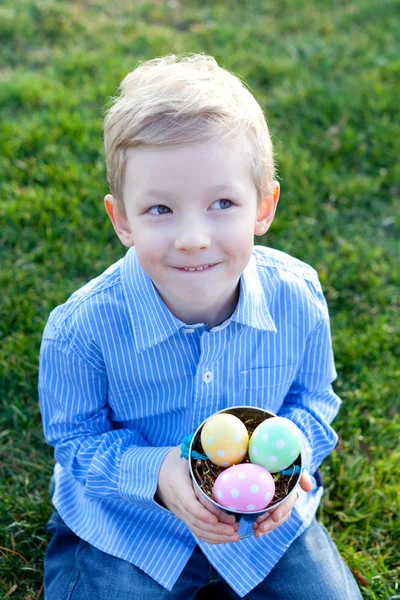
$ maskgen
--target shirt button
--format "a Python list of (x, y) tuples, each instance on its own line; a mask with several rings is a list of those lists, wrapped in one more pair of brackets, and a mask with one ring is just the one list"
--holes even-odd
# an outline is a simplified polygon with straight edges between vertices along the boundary
[(203, 374), (203, 381), (206, 383), (210, 383), (214, 378), (214, 376), (212, 372), (208, 370), (206, 370)]

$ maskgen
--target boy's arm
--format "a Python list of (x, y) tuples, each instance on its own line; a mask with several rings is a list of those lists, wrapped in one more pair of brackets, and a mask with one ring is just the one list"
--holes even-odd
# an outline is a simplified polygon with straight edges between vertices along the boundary
[[(335, 447), (337, 440), (337, 435), (329, 425), (338, 412), (341, 402), (339, 398), (334, 392), (331, 385), (336, 376), (331, 341), (329, 319), (326, 303), (318, 284), (317, 293), (322, 314), (321, 318), (308, 337), (303, 357), (293, 382), (277, 415), (291, 419), (298, 426), (302, 433), (302, 451), (303, 465), (306, 469), (300, 480), (300, 486), (303, 491), (311, 491), (312, 485), (308, 473), (314, 474), (323, 460)], [(275, 510), (265, 513), (257, 518), (253, 527), (257, 539), (267, 534), (287, 520), (297, 499), (297, 495), (292, 495)]]
[(180, 458), (180, 447), (150, 447), (138, 431), (131, 429), (113, 429), (109, 417), (110, 406), (107, 401), (108, 381), (105, 370), (92, 364), (77, 355), (67, 343), (44, 338), (41, 347), (39, 378), (39, 397), (46, 440), (54, 447), (55, 460), (71, 474), (74, 479), (82, 484), (85, 496), (98, 499), (118, 498), (150, 509), (167, 510), (154, 499), (156, 493), (165, 506), (184, 522), (196, 537), (210, 543), (216, 544), (238, 541), (237, 526), (234, 518), (209, 506), (205, 507), (195, 498), (186, 460)]
[(341, 402), (333, 390), (332, 383), (336, 377), (332, 347), (328, 310), (322, 292), (318, 292), (322, 314), (321, 318), (308, 337), (303, 357), (293, 382), (278, 413), (279, 416), (287, 417), (295, 423), (302, 432), (303, 442), (302, 447), (303, 465), (311, 474), (315, 473), (325, 457), (331, 453), (337, 442), (337, 435), (330, 426), (339, 409)]
[(39, 398), (45, 437), (48, 443), (54, 447), (55, 460), (83, 485), (85, 496), (100, 499), (119, 498), (153, 509), (165, 510), (154, 501), (160, 466), (171, 447), (150, 447), (137, 430), (125, 428), (114, 429), (109, 417), (110, 409), (108, 402), (108, 380), (105, 369), (92, 363), (77, 355), (67, 342), (44, 338), (41, 347), (39, 377)]

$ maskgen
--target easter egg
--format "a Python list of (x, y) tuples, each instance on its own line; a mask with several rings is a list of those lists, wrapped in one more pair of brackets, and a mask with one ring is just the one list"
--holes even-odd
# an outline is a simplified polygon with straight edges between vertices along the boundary
[(251, 437), (249, 445), (249, 457), (251, 462), (262, 466), (272, 473), (276, 473), (286, 468), (292, 464), (299, 455), (301, 450), (301, 433), (297, 426), (289, 419), (282, 417), (271, 417), (260, 424), (254, 431)]
[(213, 496), (217, 503), (226, 508), (232, 511), (249, 512), (262, 510), (267, 507), (274, 497), (275, 489), (274, 481), (271, 475), (267, 470), (260, 466), (249, 463), (244, 463), (230, 467), (222, 472), (215, 481), (213, 489)]
[(233, 415), (226, 413), (219, 413), (209, 418), (204, 425), (201, 432), (201, 443), (205, 453), (210, 460), (216, 465), (226, 467), (236, 464), (243, 460), (247, 452), (248, 446), (248, 432), (246, 427), (242, 421)]

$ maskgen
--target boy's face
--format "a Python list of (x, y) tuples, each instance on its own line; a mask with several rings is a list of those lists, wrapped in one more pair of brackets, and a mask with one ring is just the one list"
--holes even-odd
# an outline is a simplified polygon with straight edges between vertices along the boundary
[(186, 323), (205, 322), (211, 327), (229, 317), (235, 309), (239, 292), (239, 279), (250, 259), (253, 246), (253, 234), (261, 235), (267, 231), (273, 219), (279, 195), (279, 184), (274, 181), (274, 192), (268, 195), (261, 207), (257, 208), (257, 194), (250, 172), (249, 160), (243, 144), (207, 142), (199, 142), (180, 146), (149, 149), (133, 149), (129, 151), (126, 167), (124, 190), (125, 217), (118, 212), (114, 199), (108, 194), (105, 199), (106, 209), (123, 244), (129, 247), (135, 245), (138, 260), (144, 270), (152, 280), (161, 297), (172, 313)]

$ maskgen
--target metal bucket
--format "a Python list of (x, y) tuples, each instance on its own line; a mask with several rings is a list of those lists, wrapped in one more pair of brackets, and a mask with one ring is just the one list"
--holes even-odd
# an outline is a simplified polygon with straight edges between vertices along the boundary
[[(293, 486), (289, 493), (286, 497), (279, 501), (272, 501), (267, 507), (262, 510), (246, 511), (230, 511), (218, 503), (202, 490), (196, 478), (194, 471), (196, 460), (192, 458), (192, 450), (202, 453), (202, 449), (200, 439), (202, 427), (203, 427), (208, 418), (200, 424), (192, 439), (189, 449), (189, 468), (195, 493), (197, 497), (206, 508), (208, 503), (217, 507), (226, 513), (235, 515), (236, 519), (239, 524), (239, 528), (238, 533), (241, 539), (248, 537), (254, 534), (252, 526), (258, 516), (263, 514), (268, 511), (274, 510), (285, 500), (292, 495), (299, 483), (301, 474), (302, 460), (301, 453), (291, 466), (299, 465), (300, 469), (299, 474), (293, 476)], [(213, 414), (227, 413), (231, 414), (241, 419), (245, 416), (247, 418), (253, 418), (257, 420), (257, 425), (267, 419), (278, 415), (260, 408), (245, 406), (236, 406), (230, 408), (224, 409)]]

